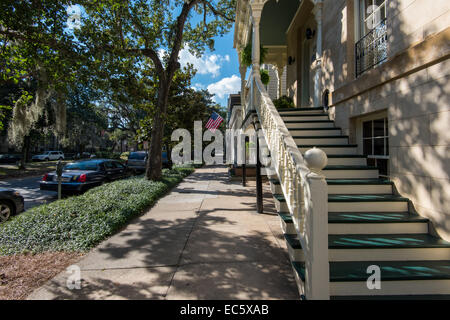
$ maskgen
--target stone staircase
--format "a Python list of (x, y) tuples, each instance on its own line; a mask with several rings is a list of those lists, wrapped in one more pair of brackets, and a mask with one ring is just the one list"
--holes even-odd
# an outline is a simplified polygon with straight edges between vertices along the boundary
[[(321, 108), (292, 108), (279, 110), (280, 115), (302, 154), (313, 147), (321, 148), (328, 155), (328, 165), (323, 170), (328, 186), (328, 212), (330, 280), (330, 299), (364, 299), (379, 298), (383, 299), (406, 298), (450, 298), (450, 243), (430, 234), (428, 220), (414, 213), (410, 200), (397, 194), (391, 181), (380, 178), (377, 168), (368, 166), (366, 157), (357, 154), (357, 145), (349, 144), (348, 139)], [(278, 180), (270, 179), (271, 188), (279, 214), (294, 272), (300, 287), (305, 280), (305, 265), (301, 247)], [(367, 281), (372, 272), (366, 271), (370, 265), (377, 265), (381, 271), (381, 289), (368, 289)]]

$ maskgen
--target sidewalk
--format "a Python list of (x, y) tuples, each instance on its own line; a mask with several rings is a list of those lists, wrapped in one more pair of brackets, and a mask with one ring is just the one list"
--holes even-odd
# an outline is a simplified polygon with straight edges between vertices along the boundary
[(198, 169), (144, 215), (134, 220), (122, 231), (102, 243), (77, 263), (81, 270), (81, 289), (69, 290), (66, 285), (68, 274), (63, 272), (30, 295), (27, 299), (295, 299), (299, 298), (277, 214), (267, 185), (265, 189), (264, 214), (257, 214), (254, 182), (249, 182), (249, 186), (245, 188), (238, 182), (229, 182), (225, 165)]

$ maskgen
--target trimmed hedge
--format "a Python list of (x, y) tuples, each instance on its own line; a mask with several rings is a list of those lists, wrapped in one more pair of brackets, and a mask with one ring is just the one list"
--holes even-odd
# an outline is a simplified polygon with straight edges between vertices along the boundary
[(142, 176), (112, 182), (92, 189), (81, 195), (60, 200), (33, 208), (15, 217), (0, 226), (0, 255), (8, 255), (27, 252), (36, 253), (46, 251), (87, 251), (122, 228), (131, 219), (141, 214), (159, 198), (186, 176), (195, 170), (191, 167), (179, 167), (172, 170), (163, 170), (163, 180), (159, 182), (145, 180)]

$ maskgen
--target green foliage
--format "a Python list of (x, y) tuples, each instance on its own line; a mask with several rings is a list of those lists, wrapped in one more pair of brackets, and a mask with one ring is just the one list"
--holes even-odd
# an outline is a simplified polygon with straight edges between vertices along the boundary
[(95, 151), (95, 156), (100, 159), (110, 159), (121, 160), (121, 154), (120, 152), (104, 151), (97, 151), (96, 153)]
[[(242, 64), (248, 67), (252, 65), (252, 42), (250, 42), (242, 49), (241, 62)], [(265, 60), (265, 57), (267, 53), (267, 49), (265, 48), (261, 45), (260, 48), (260, 64), (263, 64)]]
[(273, 103), (277, 109), (286, 108), (294, 108), (295, 106), (293, 99), (285, 95), (275, 100), (273, 100)]
[(119, 158), (124, 161), (128, 160), (128, 158), (130, 154), (130, 152), (126, 151), (128, 152), (123, 152), (121, 153)]
[(270, 80), (269, 73), (267, 70), (262, 69), (260, 70), (261, 82), (265, 85), (267, 85), (268, 84)]
[(141, 214), (159, 198), (186, 176), (194, 171), (190, 166), (163, 171), (163, 180), (158, 182), (149, 181), (141, 177), (135, 177), (110, 183), (94, 188), (79, 196), (74, 196), (69, 198), (56, 201), (50, 204), (35, 207), (13, 218), (9, 221), (0, 225), (0, 255), (8, 255), (29, 252), (36, 253), (46, 251), (87, 251), (103, 240), (116, 232), (134, 217)]

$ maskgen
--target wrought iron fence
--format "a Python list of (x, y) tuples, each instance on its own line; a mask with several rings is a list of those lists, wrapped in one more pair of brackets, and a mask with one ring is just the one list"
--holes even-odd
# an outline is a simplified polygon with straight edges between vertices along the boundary
[(366, 35), (362, 39), (357, 42), (355, 47), (356, 65), (356, 77), (360, 76), (363, 73), (367, 70), (372, 68), (380, 64), (387, 59), (387, 34), (386, 19), (384, 19), (374, 28)]

